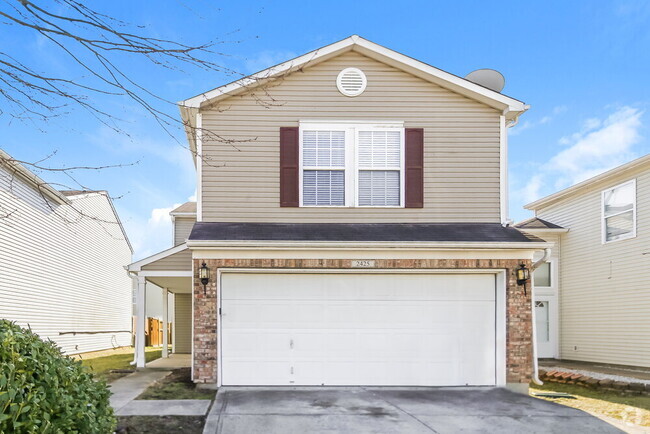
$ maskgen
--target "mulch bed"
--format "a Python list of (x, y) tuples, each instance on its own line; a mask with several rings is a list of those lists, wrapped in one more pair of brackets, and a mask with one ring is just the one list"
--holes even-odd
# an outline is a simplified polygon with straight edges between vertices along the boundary
[(201, 434), (205, 421), (205, 417), (201, 416), (122, 416), (118, 418), (117, 434), (155, 434), (166, 433), (189, 434)]
[(213, 399), (217, 391), (212, 390), (198, 389), (191, 378), (191, 368), (180, 368), (174, 370), (167, 376), (157, 381), (149, 387), (140, 395), (135, 399), (142, 400), (162, 400), (195, 399)]

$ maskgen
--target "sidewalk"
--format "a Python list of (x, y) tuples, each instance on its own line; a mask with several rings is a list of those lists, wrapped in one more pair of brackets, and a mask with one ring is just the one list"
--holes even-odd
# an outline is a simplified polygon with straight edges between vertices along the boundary
[(135, 399), (152, 384), (170, 374), (172, 369), (185, 366), (189, 361), (182, 357), (171, 357), (158, 359), (147, 364), (147, 368), (141, 369), (115, 381), (109, 385), (112, 393), (110, 401), (116, 416), (202, 416), (206, 415), (211, 404), (212, 400), (139, 400)]

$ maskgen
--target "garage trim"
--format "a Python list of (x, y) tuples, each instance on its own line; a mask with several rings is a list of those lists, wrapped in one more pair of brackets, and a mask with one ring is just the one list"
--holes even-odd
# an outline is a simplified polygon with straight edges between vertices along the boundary
[(266, 274), (298, 274), (302, 273), (313, 274), (437, 274), (495, 274), (495, 316), (496, 320), (495, 329), (495, 364), (496, 370), (495, 374), (496, 386), (501, 387), (506, 387), (506, 301), (507, 281), (506, 270), (502, 269), (384, 269), (340, 268), (334, 269), (304, 268), (300, 269), (276, 268), (218, 268), (216, 279), (218, 283), (217, 294), (217, 352), (218, 356), (217, 365), (217, 388), (222, 386), (222, 341), (221, 307), (222, 275), (226, 273), (241, 274), (247, 273)]

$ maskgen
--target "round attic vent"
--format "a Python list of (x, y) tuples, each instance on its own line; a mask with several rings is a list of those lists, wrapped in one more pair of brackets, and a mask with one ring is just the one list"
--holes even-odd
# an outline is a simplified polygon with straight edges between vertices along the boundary
[(339, 72), (336, 83), (339, 90), (342, 94), (350, 97), (357, 96), (364, 92), (367, 84), (367, 80), (365, 75), (359, 68), (347, 68)]

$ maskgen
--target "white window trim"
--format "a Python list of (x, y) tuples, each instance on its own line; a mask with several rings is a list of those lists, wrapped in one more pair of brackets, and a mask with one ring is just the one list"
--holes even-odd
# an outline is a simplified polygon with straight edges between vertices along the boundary
[[(634, 238), (636, 237), (637, 215), (636, 211), (637, 209), (637, 196), (636, 179), (632, 179), (601, 191), (601, 238), (602, 244), (607, 244), (628, 239)], [(615, 216), (624, 214), (630, 212), (630, 210), (628, 210), (612, 214), (605, 217), (605, 193), (627, 185), (629, 184), (633, 186), (634, 193), (632, 207), (632, 232), (625, 236), (612, 240), (607, 240), (607, 233), (606, 218), (610, 218)]]
[[(404, 123), (400, 121), (328, 121), (310, 120), (308, 121), (300, 121), (299, 126), (299, 206), (307, 208), (405, 208), (405, 136)], [(358, 159), (358, 130), (369, 131), (388, 131), (399, 129), (401, 142), (400, 155), (400, 205), (369, 205), (363, 206), (358, 204), (358, 193), (357, 182), (359, 170)], [(345, 131), (346, 150), (345, 159), (345, 205), (305, 205), (303, 201), (303, 133), (307, 130)], [(347, 143), (354, 143), (353, 152), (348, 152)], [(307, 170), (319, 170), (310, 166)], [(378, 170), (398, 170), (392, 168)], [(321, 170), (333, 170), (328, 167)]]

